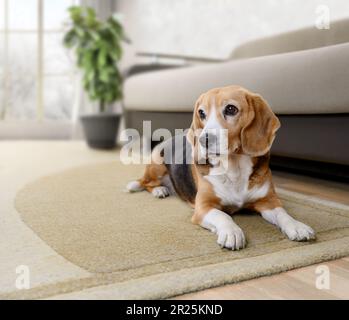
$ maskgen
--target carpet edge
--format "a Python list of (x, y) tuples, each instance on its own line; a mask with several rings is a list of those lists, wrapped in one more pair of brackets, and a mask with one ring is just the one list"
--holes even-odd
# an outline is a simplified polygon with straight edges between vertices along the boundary
[[(97, 297), (104, 299), (168, 299), (179, 295), (198, 291), (206, 289), (256, 278), (276, 274), (294, 269), (341, 258), (349, 255), (349, 237), (342, 238), (303, 247), (290, 248), (282, 251), (257, 257), (247, 258), (243, 262), (236, 263), (236, 261), (204, 266), (155, 275), (123, 282), (100, 286), (70, 293), (47, 297), (49, 299), (73, 299), (77, 293), (84, 299), (93, 299)], [(271, 259), (261, 266), (257, 265), (260, 261), (269, 257)], [(303, 252), (303, 256), (298, 254), (291, 256), (301, 249)], [(245, 275), (239, 274), (240, 268), (244, 268)], [(336, 245), (336, 252), (330, 252), (334, 245)], [(284, 260), (285, 255), (291, 259), (286, 262)], [(202, 278), (209, 272), (211, 277)], [(230, 269), (231, 273), (227, 274), (227, 269)]]

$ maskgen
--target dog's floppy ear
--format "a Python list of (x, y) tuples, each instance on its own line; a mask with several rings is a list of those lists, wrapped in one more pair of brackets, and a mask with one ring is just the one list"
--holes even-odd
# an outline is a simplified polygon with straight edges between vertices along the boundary
[(199, 119), (198, 112), (197, 113), (200, 103), (200, 97), (195, 104), (193, 115), (193, 117), (191, 125), (187, 132), (186, 136), (187, 140), (191, 146), (190, 148), (186, 148), (188, 149), (186, 150), (192, 154), (190, 156), (194, 163), (201, 164), (206, 164), (206, 157), (201, 154), (202, 153), (200, 147), (197, 143), (198, 137), (200, 135), (202, 127), (201, 122)]
[(198, 100), (195, 104), (192, 121), (190, 128), (188, 129), (186, 137), (190, 144), (194, 147), (196, 144), (196, 137), (197, 131), (195, 130), (199, 129), (199, 121), (197, 113), (197, 109), (199, 104)]
[(249, 108), (246, 123), (241, 132), (241, 145), (244, 153), (254, 157), (266, 154), (270, 149), (274, 139), (276, 131), (280, 128), (280, 123), (268, 104), (260, 95), (250, 93), (246, 93), (246, 98)]

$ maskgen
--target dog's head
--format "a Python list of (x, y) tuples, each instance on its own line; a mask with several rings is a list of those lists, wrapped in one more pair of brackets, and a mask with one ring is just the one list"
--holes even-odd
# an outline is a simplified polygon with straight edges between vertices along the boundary
[(200, 96), (196, 102), (191, 127), (187, 134), (187, 138), (194, 148), (194, 154), (205, 154), (207, 157), (234, 154), (245, 154), (254, 157), (260, 156), (269, 152), (277, 130), (280, 126), (280, 122), (264, 99), (259, 95), (251, 92), (239, 86), (227, 86), (229, 87), (217, 88), (208, 91)]

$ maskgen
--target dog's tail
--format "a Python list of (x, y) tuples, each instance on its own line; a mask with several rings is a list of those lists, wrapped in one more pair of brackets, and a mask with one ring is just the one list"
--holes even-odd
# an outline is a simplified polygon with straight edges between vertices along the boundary
[(132, 192), (139, 192), (145, 190), (145, 188), (141, 183), (139, 180), (134, 180), (136, 181), (132, 181), (128, 183), (126, 187), (127, 191)]

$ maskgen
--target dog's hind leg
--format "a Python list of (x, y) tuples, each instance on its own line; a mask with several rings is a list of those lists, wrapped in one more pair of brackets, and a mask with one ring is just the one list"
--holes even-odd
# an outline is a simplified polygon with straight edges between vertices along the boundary
[(160, 151), (159, 153), (159, 147), (155, 147), (152, 154), (152, 163), (147, 165), (144, 173), (143, 177), (135, 181), (131, 181), (127, 186), (127, 190), (130, 192), (137, 192), (141, 191), (146, 190), (151, 193), (158, 198), (164, 198), (170, 195), (170, 191), (168, 187), (165, 183), (168, 179), (166, 179), (168, 176), (168, 170), (163, 162), (163, 158)]
[(146, 168), (143, 177), (135, 181), (131, 181), (127, 186), (127, 190), (130, 192), (137, 192), (141, 191), (146, 190), (151, 193), (158, 198), (164, 198), (169, 196), (170, 192), (167, 186), (165, 186), (162, 184), (164, 177), (168, 175), (166, 166), (163, 164), (150, 164), (146, 166)]

